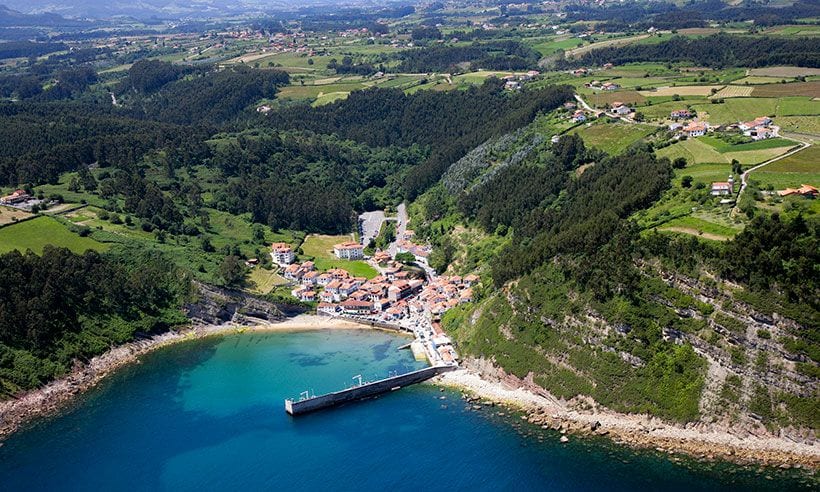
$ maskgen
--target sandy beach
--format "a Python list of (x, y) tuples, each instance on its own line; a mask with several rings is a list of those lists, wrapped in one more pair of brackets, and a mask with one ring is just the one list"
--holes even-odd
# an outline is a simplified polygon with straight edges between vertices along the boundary
[(463, 391), (479, 399), (488, 400), (522, 410), (527, 414), (527, 420), (533, 424), (559, 431), (563, 434), (594, 435), (606, 436), (619, 443), (640, 448), (649, 448), (669, 454), (683, 453), (704, 460), (722, 459), (744, 464), (760, 464), (785, 468), (803, 468), (817, 470), (820, 466), (820, 447), (815, 442), (801, 443), (766, 433), (741, 437), (715, 425), (699, 424), (675, 425), (647, 415), (623, 414), (606, 410), (582, 412), (571, 408), (547, 394), (537, 394), (518, 384), (502, 381), (491, 381), (475, 372), (465, 368), (438, 376), (434, 383)]
[(284, 332), (329, 329), (378, 329), (365, 324), (345, 319), (307, 314), (303, 314), (280, 322), (274, 322), (248, 326), (231, 324), (215, 325), (199, 325), (165, 333), (146, 339), (133, 341), (114, 348), (92, 359), (86, 364), (77, 368), (65, 377), (56, 380), (41, 388), (19, 395), (15, 398), (0, 402), (0, 441), (34, 419), (53, 414), (68, 405), (76, 396), (93, 387), (106, 376), (124, 365), (137, 361), (140, 356), (162, 347), (181, 342), (205, 337), (238, 333), (279, 331)]

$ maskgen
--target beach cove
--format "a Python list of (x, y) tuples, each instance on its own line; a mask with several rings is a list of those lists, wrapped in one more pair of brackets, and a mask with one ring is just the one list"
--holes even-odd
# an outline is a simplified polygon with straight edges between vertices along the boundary
[(609, 490), (665, 487), (674, 490), (772, 490), (808, 486), (805, 477), (792, 471), (738, 467), (724, 462), (707, 465), (684, 459), (676, 463), (657, 453), (630, 450), (605, 438), (575, 439), (562, 445), (559, 433), (524, 421), (525, 414), (487, 404), (479, 411), (457, 391), (426, 384), (406, 388), (383, 397), (293, 419), (284, 414), (282, 401), (308, 388), (319, 393), (343, 388), (356, 373), (372, 380), (391, 371), (408, 371), (425, 365), (398, 348), (407, 338), (376, 330), (308, 329), (291, 324), (288, 330), (254, 330), (192, 340), (143, 354), (140, 364), (127, 364), (66, 406), (56, 416), (38, 420), (9, 438), (0, 449), (0, 469), (12, 490), (72, 490), (93, 488), (166, 489), (179, 490), (289, 487), (318, 488), (332, 479), (336, 489), (417, 489), (420, 480), (435, 480), (432, 489), (474, 487), (503, 490), (586, 490), (606, 483)]

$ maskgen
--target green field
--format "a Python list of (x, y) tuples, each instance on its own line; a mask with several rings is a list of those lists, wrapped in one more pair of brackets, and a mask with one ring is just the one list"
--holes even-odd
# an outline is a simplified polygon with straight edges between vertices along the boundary
[(699, 236), (705, 239), (716, 240), (726, 240), (730, 239), (740, 232), (741, 228), (733, 228), (694, 216), (687, 216), (671, 220), (657, 229), (661, 231), (675, 232)]
[(719, 138), (708, 135), (696, 139), (711, 146), (721, 153), (727, 153), (748, 151), (761, 150), (784, 147), (793, 147), (798, 144), (793, 141), (781, 138), (774, 138), (733, 145)]
[(720, 104), (697, 104), (693, 106), (700, 116), (700, 119), (714, 125), (736, 123), (742, 121), (748, 121), (760, 116), (772, 115), (776, 114), (778, 100), (774, 98), (746, 98), (741, 97), (726, 99)]
[(678, 178), (685, 175), (693, 176), (695, 182), (699, 181), (708, 184), (717, 181), (726, 181), (732, 170), (730, 163), (699, 163), (690, 165), (683, 169), (677, 171)]
[(88, 250), (105, 251), (109, 249), (110, 245), (98, 242), (88, 237), (82, 237), (71, 231), (64, 225), (52, 217), (39, 217), (34, 219), (0, 228), (0, 254), (15, 250), (23, 252), (29, 249), (38, 254), (42, 254), (44, 246), (49, 245), (67, 248), (76, 253), (82, 253)]
[(659, 157), (666, 157), (672, 160), (681, 157), (685, 158), (690, 164), (713, 163), (727, 163), (726, 158), (722, 155), (713, 147), (704, 142), (699, 138), (686, 139), (655, 151)]
[(268, 294), (275, 288), (282, 285), (286, 285), (287, 281), (285, 278), (278, 274), (276, 270), (267, 270), (258, 266), (251, 270), (248, 279), (251, 292), (262, 294)]
[(340, 268), (348, 271), (351, 275), (372, 278), (379, 274), (376, 270), (364, 261), (350, 261), (337, 259), (333, 252), (333, 245), (352, 240), (352, 236), (348, 235), (334, 236), (312, 234), (307, 237), (302, 245), (301, 249), (306, 256), (312, 257), (318, 270), (323, 271), (334, 268)]
[(577, 38), (568, 38), (564, 39), (556, 39), (545, 41), (532, 45), (532, 48), (537, 51), (543, 56), (547, 56), (552, 54), (559, 50), (567, 50), (579, 47), (579, 45), (588, 44), (584, 41)]
[(647, 136), (655, 131), (656, 127), (638, 124), (614, 123), (601, 123), (588, 126), (581, 126), (571, 131), (581, 136), (586, 144), (590, 146), (595, 147), (611, 154), (619, 154), (637, 141)]
[(777, 118), (776, 122), (783, 130), (816, 135), (820, 135), (820, 117), (814, 116), (782, 116)]
[(705, 136), (681, 141), (655, 151), (657, 156), (672, 159), (683, 157), (691, 164), (720, 163), (729, 164), (734, 158), (744, 165), (754, 165), (775, 157), (786, 152), (797, 144), (789, 140), (781, 139), (773, 139), (732, 146), (714, 137)]
[(791, 116), (814, 115), (820, 115), (820, 102), (807, 97), (785, 97), (780, 99), (777, 108), (777, 116)]
[(764, 186), (769, 185), (778, 190), (790, 187), (797, 187), (803, 184), (808, 184), (820, 188), (820, 147), (813, 146), (765, 166), (751, 174), (750, 178)]

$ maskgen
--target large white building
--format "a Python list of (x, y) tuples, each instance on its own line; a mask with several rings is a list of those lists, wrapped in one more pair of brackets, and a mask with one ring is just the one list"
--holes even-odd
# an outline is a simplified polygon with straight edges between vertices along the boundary
[(271, 256), (273, 262), (281, 266), (290, 265), (295, 259), (295, 254), (291, 246), (286, 243), (273, 243), (271, 246)]
[(364, 258), (363, 250), (364, 246), (355, 242), (347, 242), (334, 245), (334, 253), (339, 259), (354, 260), (358, 260)]

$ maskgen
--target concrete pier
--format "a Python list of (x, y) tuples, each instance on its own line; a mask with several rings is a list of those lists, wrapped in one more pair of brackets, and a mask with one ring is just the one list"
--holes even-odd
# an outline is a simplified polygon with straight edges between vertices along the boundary
[(357, 386), (340, 391), (314, 397), (294, 401), (290, 399), (285, 399), (285, 409), (287, 413), (294, 416), (326, 408), (396, 390), (402, 387), (424, 381), (442, 373), (457, 369), (455, 365), (430, 367), (404, 374)]

